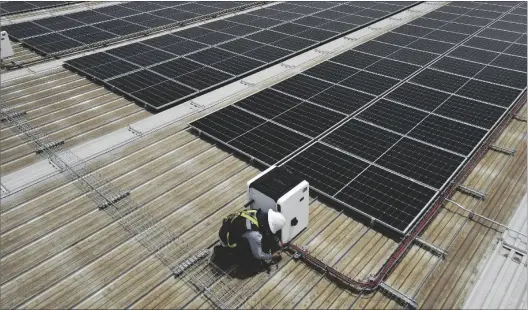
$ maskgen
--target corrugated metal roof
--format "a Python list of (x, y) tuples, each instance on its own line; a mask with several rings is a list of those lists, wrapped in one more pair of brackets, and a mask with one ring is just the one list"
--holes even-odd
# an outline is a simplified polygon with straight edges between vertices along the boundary
[[(172, 276), (171, 271), (149, 252), (127, 231), (103, 211), (66, 175), (58, 174), (3, 199), (0, 208), (0, 246), (1, 286), (0, 307), (65, 308), (206, 308), (214, 305), (186, 282)], [(88, 167), (122, 190), (130, 191), (131, 198), (188, 243), (192, 252), (214, 244), (221, 218), (246, 203), (245, 182), (260, 172), (256, 168), (225, 150), (191, 133), (185, 124), (207, 113), (202, 112), (150, 133), (88, 161)], [(420, 238), (448, 252), (444, 259), (415, 244), (386, 280), (387, 284), (416, 300), (422, 308), (458, 308), (462, 306), (500, 233), (498, 228), (485, 221), (468, 219), (468, 213), (447, 202)], [(29, 121), (55, 139), (66, 139), (67, 148), (106, 134), (148, 116), (148, 112), (102, 88), (63, 69), (39, 77), (26, 79), (2, 88), (2, 98), (13, 111), (26, 111)], [(319, 199), (315, 199), (310, 206), (310, 226), (300, 236), (296, 243), (308, 246), (310, 252), (350, 277), (364, 279), (378, 270), (389, 257), (399, 241), (372, 228)], [(303, 263), (286, 256), (271, 274), (263, 273), (252, 279), (234, 280), (233, 287), (263, 283), (255, 293), (250, 295), (244, 305), (267, 308), (350, 308), (391, 309), (404, 307), (381, 292), (362, 294), (345, 289)], [(497, 145), (518, 150), (513, 157), (490, 149), (463, 183), (488, 193), (484, 202), (458, 191), (451, 200), (502, 223), (507, 223), (526, 191), (526, 121), (513, 120), (497, 141)], [(2, 175), (13, 172), (40, 159), (7, 124), (2, 124)]]

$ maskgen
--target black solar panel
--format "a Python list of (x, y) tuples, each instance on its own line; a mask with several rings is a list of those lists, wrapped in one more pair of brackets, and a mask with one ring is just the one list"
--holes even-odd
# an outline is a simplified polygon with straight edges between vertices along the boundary
[(376, 163), (386, 168), (414, 179), (438, 189), (447, 181), (464, 160), (464, 156), (456, 155), (451, 153), (408, 138), (404, 138), (397, 143), (387, 152), (376, 161)]
[(409, 180), (387, 171), (374, 166), (371, 166), (341, 190), (335, 197), (336, 198), (369, 216), (374, 218), (397, 230), (405, 231), (435, 195), (435, 191)]
[(340, 190), (369, 165), (366, 162), (345, 154), (339, 151), (320, 143), (316, 143), (285, 164), (284, 166), (294, 173), (305, 178), (309, 182), (310, 186), (315, 188), (331, 196), (335, 195)]
[[(293, 172), (307, 179), (313, 188), (399, 231), (406, 231), (431, 201), (435, 194), (445, 186), (469, 156), (526, 87), (526, 50), (524, 28), (505, 24), (492, 20), (501, 18), (503, 9), (495, 12), (482, 3), (456, 2), (392, 31), (277, 84), (273, 88), (292, 97), (268, 89), (247, 98), (236, 105), (311, 137), (321, 135), (320, 140), (312, 140), (312, 145), (286, 161), (284, 165)], [(360, 7), (353, 3), (340, 6), (331, 12), (321, 12), (301, 21), (304, 26), (320, 25), (323, 18), (343, 19), (345, 13), (359, 12)], [(486, 38), (501, 34), (501, 31), (514, 31), (516, 35), (508, 35), (510, 41)], [(302, 27), (280, 27), (283, 32), (301, 32)], [(301, 100), (317, 103), (317, 108)], [(495, 24), (486, 30), (480, 26)], [(272, 158), (286, 157), (285, 152)], [(261, 153), (266, 152), (267, 146), (262, 146)], [(283, 6), (291, 9), (291, 3)], [(335, 124), (335, 129), (329, 130)]]
[(4, 16), (38, 10), (68, 5), (78, 3), (73, 1), (6, 1), (1, 3), (0, 11), (0, 15)]
[[(204, 91), (227, 83), (294, 54), (355, 29), (359, 25), (344, 21), (345, 28), (335, 31), (316, 27), (332, 22), (330, 19), (315, 15), (344, 5), (339, 3), (312, 6), (307, 2), (279, 4), (199, 26), (107, 51), (124, 62), (123, 68), (111, 68), (112, 72), (104, 72), (103, 67), (85, 69), (77, 67), (75, 60), (66, 62), (68, 68), (81, 71), (112, 87), (111, 80), (122, 75), (134, 73), (138, 68), (129, 68), (128, 64), (135, 65), (166, 77), (166, 81), (175, 82), (185, 89), (175, 101), (167, 102), (168, 95), (162, 101), (145, 90), (127, 87), (126, 95), (133, 99), (152, 99), (154, 103), (142, 100), (142, 104), (156, 110), (179, 104)], [(177, 5), (160, 3), (130, 4), (122, 6), (127, 16), (124, 20), (114, 19), (103, 23), (109, 27), (104, 32), (112, 37), (114, 29), (128, 28), (117, 22), (131, 21), (146, 27), (153, 23), (163, 23), (162, 18), (170, 18), (178, 11), (195, 13), (203, 10), (204, 5), (214, 9), (214, 4), (208, 3), (181, 3)], [(357, 73), (356, 69), (329, 63), (324, 68), (314, 69), (302, 76), (295, 77), (275, 86), (274, 88), (300, 98), (307, 99), (316, 95), (333, 85), (319, 79), (323, 79), (333, 83), (346, 79)], [(87, 35), (87, 29), (93, 35), (102, 33), (96, 31), (98, 24), (77, 29), (68, 30), (79, 39), (92, 40), (98, 39)], [(363, 23), (375, 21), (371, 11), (361, 7), (354, 7), (354, 14), (341, 13), (340, 18), (351, 16), (363, 18)], [(378, 75), (368, 77), (372, 80), (372, 87), (378, 90), (394, 80)], [(404, 9), (405, 5), (385, 5), (376, 10), (386, 16), (394, 12), (394, 8)], [(335, 103), (347, 111), (360, 107), (355, 103), (347, 104)], [(107, 17), (104, 12), (118, 12), (118, 7), (113, 6), (98, 13)], [(83, 13), (79, 18), (87, 19), (94, 18), (93, 14)], [(370, 95), (358, 93), (360, 102)], [(402, 67), (409, 68), (409, 65), (393, 62)], [(128, 15), (134, 9), (138, 14)], [(55, 38), (62, 42), (65, 37)], [(190, 95), (188, 89), (194, 90)], [(136, 95), (140, 91), (141, 96)]]
[[(123, 36), (136, 35), (171, 25), (175, 26), (184, 21), (199, 17), (206, 17), (212, 14), (218, 14), (227, 9), (214, 6), (210, 3), (167, 2), (163, 6), (150, 2), (144, 2), (140, 4), (125, 3), (112, 5), (101, 8), (41, 19), (29, 22), (23, 22), (3, 27), (9, 34), (11, 38), (21, 42), (33, 49), (47, 55), (68, 53), (78, 49), (99, 45), (119, 39)], [(59, 34), (66, 38), (53, 46), (43, 42), (46, 38), (55, 36)], [(212, 42), (225, 40), (228, 34), (218, 33), (208, 41)], [(2, 15), (7, 12), (11, 6), (9, 2), (2, 5), (1, 10)], [(250, 5), (252, 3), (237, 3), (229, 9)], [(44, 7), (38, 2), (23, 2), (30, 5)], [(41, 41), (31, 40), (36, 37), (43, 38)], [(67, 2), (56, 2), (63, 5)]]
[(333, 145), (352, 154), (363, 158), (369, 161), (374, 161), (384, 153), (398, 141), (401, 137), (400, 135), (371, 125), (354, 119), (347, 122), (342, 126), (337, 129), (323, 139), (323, 142)]

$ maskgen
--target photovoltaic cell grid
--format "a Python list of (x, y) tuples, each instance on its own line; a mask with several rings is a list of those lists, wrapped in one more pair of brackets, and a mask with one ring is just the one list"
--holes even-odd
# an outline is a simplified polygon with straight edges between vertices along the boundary
[(163, 28), (231, 10), (251, 5), (251, 2), (218, 2), (214, 1), (202, 2), (161, 1), (155, 2), (139, 1), (115, 5), (58, 16), (57, 16), (6, 26), (2, 28), (9, 33), (10, 37), (45, 55), (57, 55), (116, 40)]
[[(234, 80), (292, 55), (308, 49), (365, 24), (403, 9), (414, 3), (396, 4), (389, 4), (378, 2), (327, 3), (317, 2), (297, 2), (293, 3), (283, 3), (165, 35), (95, 54), (67, 61), (66, 67), (105, 84), (116, 92), (142, 103), (151, 109), (156, 110), (175, 105), (213, 88)], [(313, 128), (314, 132), (321, 128)]]
[(0, 16), (4, 16), (32, 11), (49, 8), (67, 5), (72, 4), (78, 2), (68, 1), (4, 1), (0, 3)]
[[(284, 166), (307, 179), (315, 189), (400, 232), (406, 232), (434, 198), (437, 192), (443, 188), (521, 93), (526, 90), (526, 69), (519, 64), (526, 61), (526, 7), (512, 9), (517, 3), (497, 4), (469, 2), (455, 2), (334, 58), (240, 101), (228, 109), (237, 108), (246, 115), (258, 116), (267, 122), (280, 125), (293, 136), (316, 138), (316, 142), (287, 161)], [(191, 124), (195, 128), (235, 148), (233, 144), (220, 137), (225, 128), (218, 126), (212, 129), (206, 125), (216, 112)], [(261, 154), (273, 153), (274, 146), (264, 145), (257, 152), (244, 150), (245, 154), (269, 164), (276, 164), (269, 158), (264, 159)], [(515, 28), (519, 32), (508, 30), (507, 38), (486, 38), (490, 30), (496, 30), (498, 21), (501, 28)], [(486, 53), (493, 52), (495, 57), (472, 59), (479, 51)], [(304, 140), (293, 139), (291, 150), (297, 150)], [(352, 118), (334, 129), (328, 130), (346, 117)], [(470, 53), (454, 53), (463, 48), (472, 48)], [(479, 40), (486, 43), (479, 47), (470, 46)], [(250, 126), (243, 132), (249, 132), (260, 127)], [(503, 25), (503, 21), (523, 27)], [(273, 137), (264, 132), (268, 140), (273, 141)], [(500, 63), (496, 61), (501, 57), (508, 57)]]

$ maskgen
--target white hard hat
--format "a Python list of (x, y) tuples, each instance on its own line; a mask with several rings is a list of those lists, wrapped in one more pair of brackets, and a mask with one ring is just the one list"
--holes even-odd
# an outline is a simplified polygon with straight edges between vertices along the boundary
[(270, 230), (274, 235), (277, 231), (281, 230), (284, 226), (286, 221), (283, 215), (282, 214), (270, 209), (268, 212), (268, 222), (270, 229)]

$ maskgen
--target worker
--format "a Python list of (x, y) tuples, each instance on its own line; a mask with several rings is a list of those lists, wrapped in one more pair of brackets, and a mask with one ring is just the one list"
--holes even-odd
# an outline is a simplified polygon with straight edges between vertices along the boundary
[(226, 216), (223, 221), (223, 224), (219, 232), (220, 242), (221, 247), (215, 250), (215, 255), (219, 252), (227, 252), (228, 259), (231, 263), (235, 262), (245, 271), (252, 274), (260, 272), (271, 263), (279, 262), (281, 258), (280, 248), (281, 250), (280, 240), (275, 234), (282, 229), (285, 223), (285, 219), (283, 215), (273, 210), (266, 211), (256, 210), (246, 210)]

